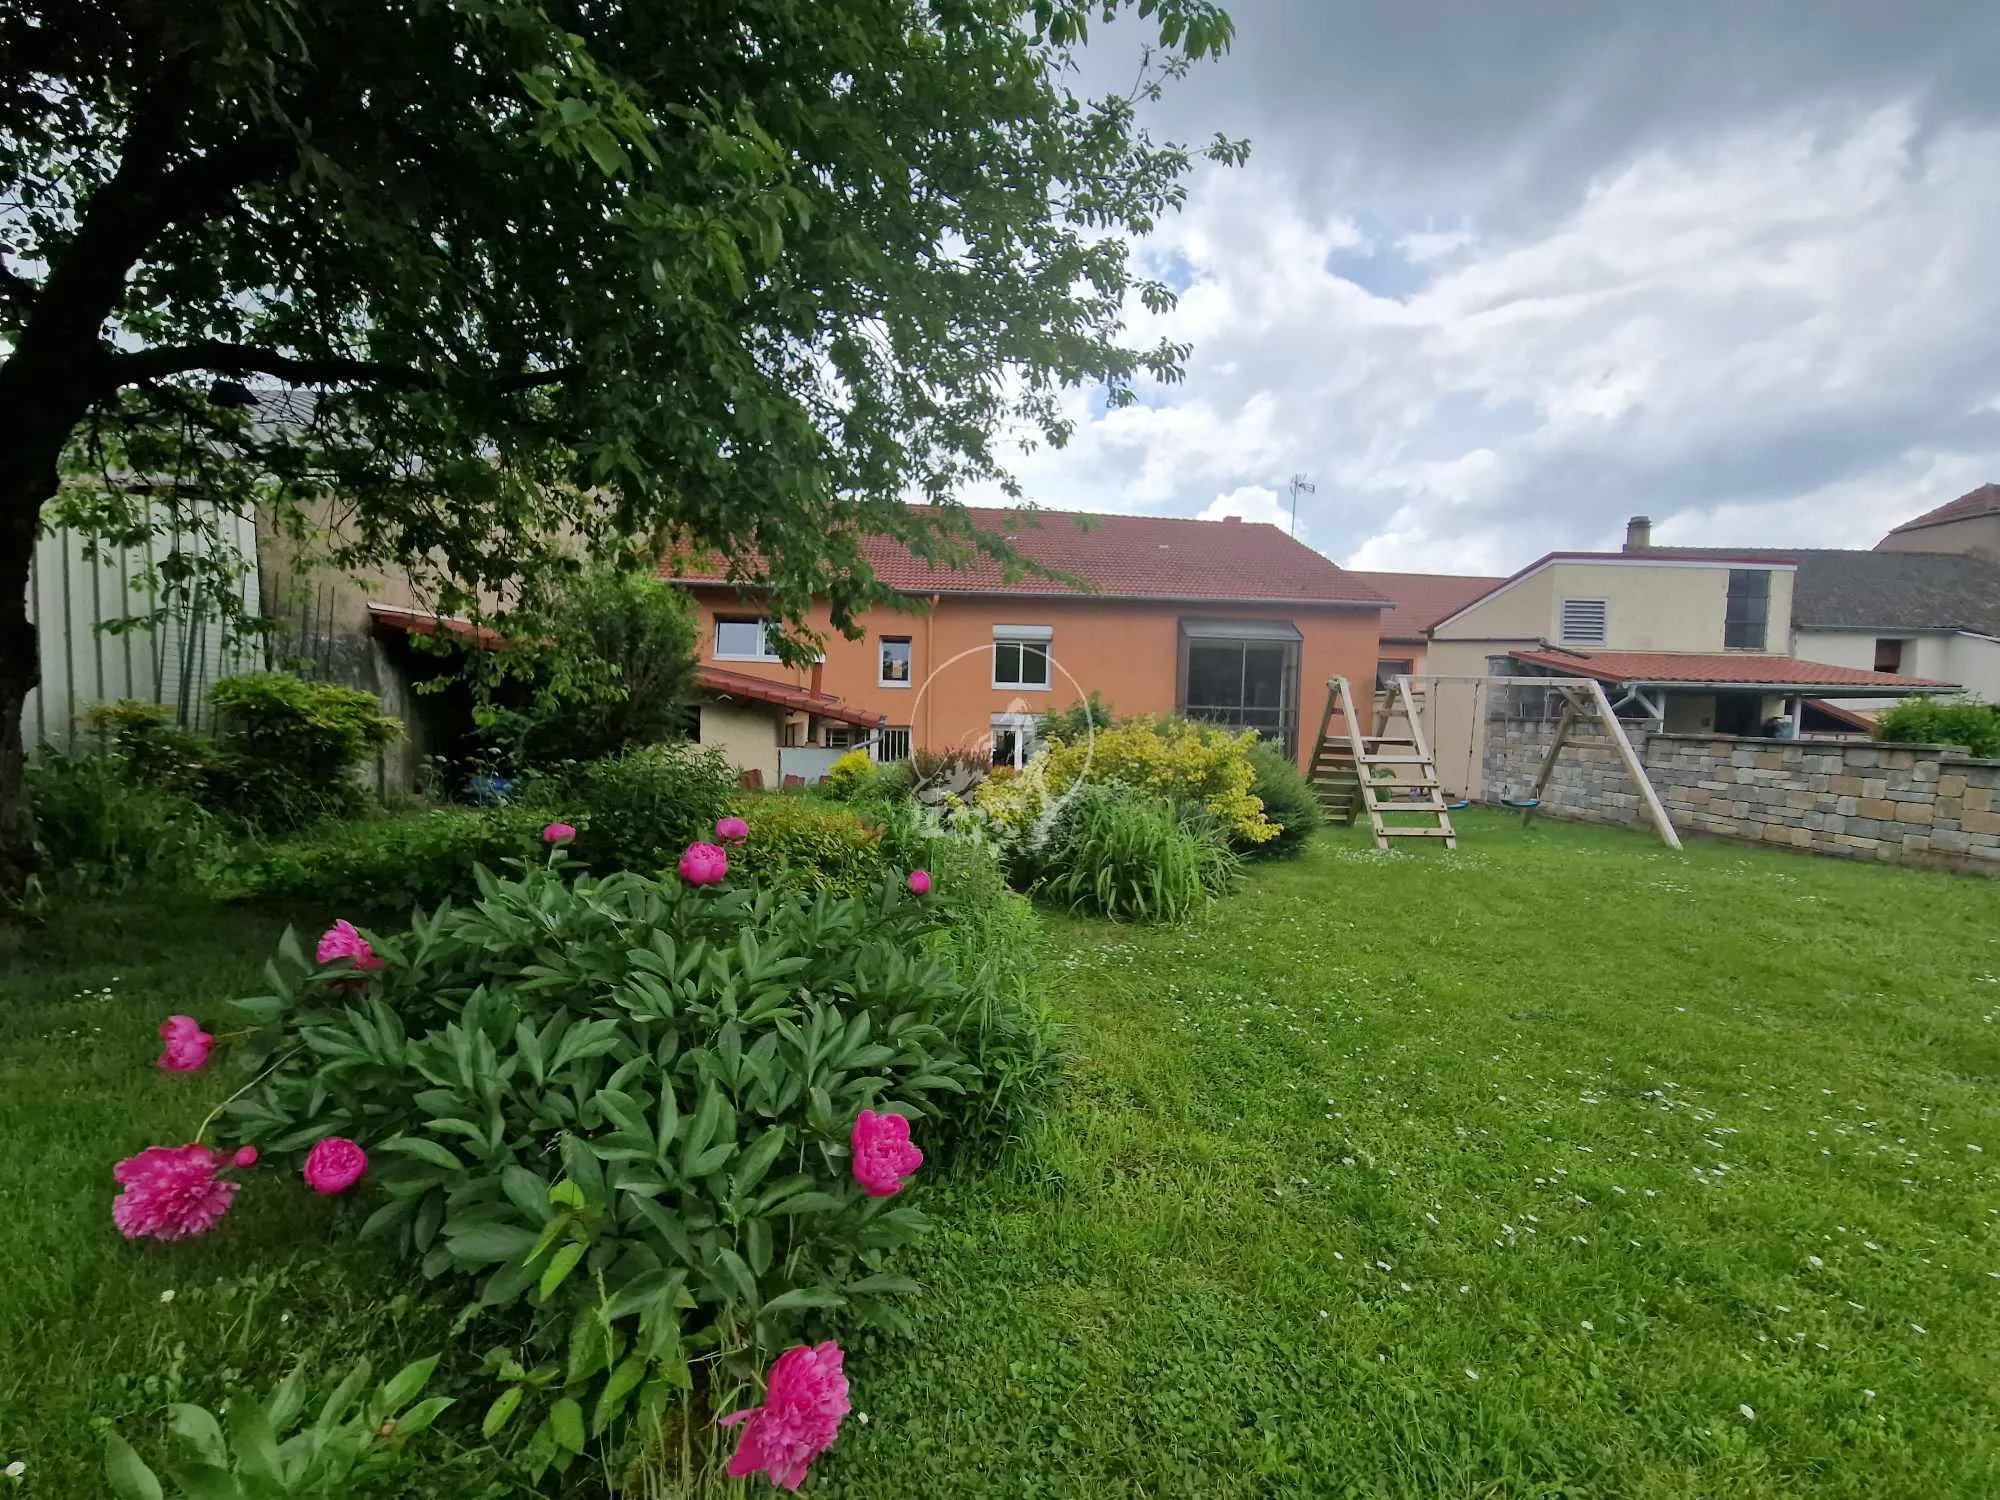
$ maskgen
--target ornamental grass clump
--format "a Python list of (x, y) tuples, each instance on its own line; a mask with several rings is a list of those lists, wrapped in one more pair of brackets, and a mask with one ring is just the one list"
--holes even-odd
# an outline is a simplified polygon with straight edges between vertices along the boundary
[[(697, 842), (666, 876), (581, 874), (564, 847), (512, 880), (481, 872), (479, 904), (417, 913), (405, 933), (370, 932), (364, 980), (357, 951), (318, 967), (289, 935), (271, 966), (269, 994), (238, 1003), (253, 1024), (249, 1064), (263, 1079), (228, 1107), (223, 1133), (279, 1158), (304, 1159), (310, 1184), (354, 1198), (362, 1234), (406, 1258), (507, 1350), (484, 1429), (537, 1473), (589, 1453), (629, 1464), (670, 1412), (719, 1411), (786, 1347), (852, 1326), (906, 1327), (894, 1300), (916, 1287), (889, 1262), (926, 1224), (911, 1191), (974, 1138), (1021, 1127), (993, 1113), (1032, 1100), (991, 1016), (1014, 1000), (936, 951), (960, 918), (947, 877), (918, 895), (907, 868), (888, 869), (865, 896), (763, 887), (744, 878), (723, 846)], [(793, 1481), (831, 1434), (832, 1403), (799, 1427), (775, 1370), (763, 1420), (748, 1415), (739, 1466)]]
[(1116, 920), (1175, 922), (1185, 920), (1233, 882), (1240, 864), (1219, 821), (1159, 797), (1125, 788), (1085, 786), (1062, 807), (1041, 847), (1032, 855), (1032, 889), (1040, 896), (1075, 910), (1092, 912)]

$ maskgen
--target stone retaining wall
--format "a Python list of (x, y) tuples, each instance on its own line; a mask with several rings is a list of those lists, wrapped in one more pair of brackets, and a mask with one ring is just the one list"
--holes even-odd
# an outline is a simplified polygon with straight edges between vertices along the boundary
[[(1701, 833), (1843, 856), (1970, 870), (2000, 877), (2000, 761), (1972, 759), (1952, 747), (1845, 741), (1794, 741), (1627, 731), (1672, 822), (1682, 834)], [(1620, 824), (1645, 824), (1644, 804), (1607, 736), (1590, 725), (1574, 732), (1541, 799), (1544, 814)], [(1554, 726), (1543, 722), (1489, 722), (1483, 778), (1489, 799), (1526, 795), (1546, 753)]]

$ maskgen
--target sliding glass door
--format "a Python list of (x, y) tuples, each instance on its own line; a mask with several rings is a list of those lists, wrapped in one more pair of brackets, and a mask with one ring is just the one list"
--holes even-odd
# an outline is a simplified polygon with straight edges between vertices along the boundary
[(1261, 737), (1279, 743), (1289, 755), (1296, 755), (1299, 652), (1301, 638), (1296, 628), (1285, 622), (1184, 620), (1181, 629), (1180, 712), (1188, 718), (1257, 731)]

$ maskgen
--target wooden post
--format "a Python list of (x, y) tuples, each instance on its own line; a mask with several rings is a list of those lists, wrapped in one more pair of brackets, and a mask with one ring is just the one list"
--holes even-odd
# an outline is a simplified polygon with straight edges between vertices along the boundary
[(1524, 829), (1530, 825), (1540, 799), (1550, 780), (1558, 758), (1577, 719), (1576, 704), (1565, 691), (1565, 707), (1549, 749), (1525, 800), (1532, 804), (1522, 809), (1522, 825)]
[(1636, 784), (1645, 803), (1651, 820), (1664, 842), (1672, 849), (1681, 850), (1681, 842), (1639, 759), (1609, 703), (1601, 682), (1591, 678), (1590, 687), (1599, 714), (1630, 775)]

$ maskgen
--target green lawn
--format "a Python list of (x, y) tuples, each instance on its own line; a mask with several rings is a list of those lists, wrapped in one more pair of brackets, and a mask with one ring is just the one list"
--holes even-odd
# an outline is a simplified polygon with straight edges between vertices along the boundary
[[(855, 1420), (804, 1492), (848, 1497), (1358, 1495), (1943, 1497), (2000, 1494), (2000, 1246), (1994, 1082), (2000, 1075), (2000, 884), (1705, 844), (1675, 856), (1637, 835), (1472, 816), (1462, 849), (1379, 857), (1343, 832), (1178, 932), (1052, 920), (1055, 995), (1076, 1059), (1057, 1115), (998, 1173), (931, 1184), (920, 1200), (939, 1227), (905, 1266), (926, 1283), (914, 1343), (850, 1345)], [(340, 1245), (344, 1206), (251, 1192), (212, 1241), (127, 1246), (109, 1225), (110, 1163), (149, 1141), (184, 1139), (221, 1081), (155, 1073), (157, 1019), (250, 988), (278, 918), (131, 903), (72, 912), (0, 963), (0, 1262), (0, 1463), (26, 1461), (25, 1496), (98, 1494), (95, 1418), (139, 1428), (164, 1400), (213, 1401), (234, 1383), (371, 1347), (384, 1361), (439, 1347), (449, 1319), (403, 1292), (401, 1269)]]
[(1382, 858), (1345, 837), (1274, 870), (1187, 933), (1060, 924), (1060, 1005), (1080, 1054), (1066, 1109), (1004, 1182), (963, 1183), (928, 1202), (941, 1225), (915, 1273), (928, 1282), (917, 1344), (856, 1360), (856, 1403), (872, 1420), (845, 1435), (822, 1492), (857, 1497), (900, 1495), (1985, 1496), (2000, 1493), (2000, 1254), (1995, 1079), (2000, 1073), (2000, 885), (1708, 844), (1677, 857), (1638, 835), (1470, 817), (1462, 849)]

